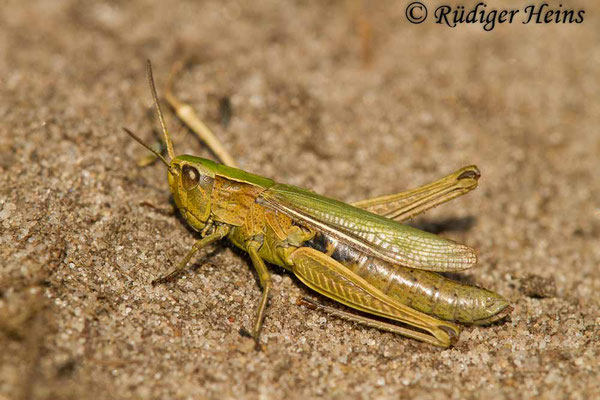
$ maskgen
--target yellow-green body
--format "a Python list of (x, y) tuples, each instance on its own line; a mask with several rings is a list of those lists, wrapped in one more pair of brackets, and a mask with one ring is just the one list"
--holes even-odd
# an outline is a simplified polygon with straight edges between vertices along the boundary
[[(509, 308), (508, 302), (500, 296), (487, 290), (453, 281), (434, 272), (420, 268), (442, 271), (468, 268), (475, 260), (472, 251), (466, 247), (350, 205), (320, 196), (312, 192), (283, 184), (208, 160), (187, 155), (176, 157), (171, 163), (176, 174), (169, 172), (170, 187), (177, 206), (190, 225), (196, 230), (210, 234), (217, 226), (226, 227), (228, 239), (243, 251), (250, 251), (251, 245), (260, 259), (292, 271), (306, 284), (322, 294), (356, 309), (392, 319), (407, 319), (400, 304), (418, 312), (416, 320), (425, 319), (423, 330), (432, 330), (432, 325), (441, 330), (433, 334), (437, 344), (448, 345), (459, 334), (459, 328), (451, 322), (466, 324), (488, 324), (504, 316)], [(346, 229), (355, 232), (365, 227), (377, 228), (375, 237), (362, 233), (367, 240), (357, 244), (342, 238), (337, 233)], [(369, 249), (378, 240), (391, 246), (400, 240), (405, 242), (398, 245), (392, 255)], [(192, 168), (204, 184), (186, 186), (185, 172)], [(445, 321), (430, 319), (420, 313), (427, 314)], [(397, 241), (386, 241), (386, 233)], [(364, 289), (358, 295), (350, 289)], [(337, 273), (328, 274), (334, 265)], [(401, 253), (402, 257), (397, 259), (392, 256)]]
[(468, 247), (400, 223), (435, 206), (475, 189), (480, 174), (475, 166), (466, 167), (437, 181), (410, 191), (363, 201), (351, 205), (234, 168), (234, 162), (207, 127), (197, 118), (189, 106), (178, 102), (168, 90), (167, 98), (181, 119), (204, 139), (228, 166), (206, 159), (189, 155), (175, 156), (172, 145), (158, 102), (149, 62), (148, 77), (171, 162), (167, 161), (128, 130), (130, 135), (156, 155), (167, 166), (169, 187), (177, 207), (188, 224), (202, 236), (173, 273), (156, 281), (165, 282), (180, 272), (199, 249), (213, 242), (226, 238), (248, 253), (257, 272), (263, 291), (252, 334), (257, 342), (264, 318), (268, 297), (272, 284), (265, 262), (278, 265), (292, 272), (307, 286), (329, 298), (365, 313), (401, 323), (394, 324), (305, 301), (339, 317), (400, 334), (446, 348), (458, 338), (460, 328), (457, 324), (488, 324), (503, 318), (512, 309), (503, 297), (487, 290), (453, 281), (436, 273), (464, 270), (476, 264), (475, 252)]

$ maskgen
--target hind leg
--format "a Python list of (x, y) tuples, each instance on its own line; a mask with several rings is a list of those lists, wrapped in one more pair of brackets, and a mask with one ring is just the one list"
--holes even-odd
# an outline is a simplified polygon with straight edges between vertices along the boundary
[(455, 324), (432, 317), (415, 310), (391, 298), (375, 287), (327, 255), (311, 248), (303, 247), (294, 251), (289, 258), (292, 270), (299, 279), (312, 289), (334, 300), (360, 311), (379, 316), (407, 325), (408, 327), (382, 322), (378, 320), (355, 315), (323, 306), (318, 307), (334, 315), (369, 326), (399, 334), (441, 347), (447, 347), (457, 340), (461, 329)]
[(182, 122), (200, 138), (219, 159), (224, 164), (233, 167), (237, 167), (235, 160), (228, 152), (223, 145), (215, 135), (197, 115), (191, 106), (178, 100), (173, 93), (172, 87), (174, 78), (177, 74), (184, 66), (184, 62), (178, 62), (173, 67), (170, 74), (165, 96), (168, 102)]
[(476, 166), (467, 166), (456, 171), (432, 183), (419, 187), (415, 189), (399, 193), (365, 200), (354, 203), (352, 205), (400, 222), (407, 220), (432, 208), (469, 192), (477, 187), (480, 173)]

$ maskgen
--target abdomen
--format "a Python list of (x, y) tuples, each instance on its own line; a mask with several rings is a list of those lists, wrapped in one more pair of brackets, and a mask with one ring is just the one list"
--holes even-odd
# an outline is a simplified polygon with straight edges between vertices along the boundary
[(433, 272), (408, 268), (395, 265), (360, 252), (345, 244), (339, 242), (335, 239), (323, 234), (318, 234), (315, 238), (304, 244), (329, 254), (337, 261), (389, 296), (412, 308), (441, 319), (466, 324), (488, 324), (503, 318), (511, 309), (507, 300), (495, 293), (479, 287), (457, 282)]

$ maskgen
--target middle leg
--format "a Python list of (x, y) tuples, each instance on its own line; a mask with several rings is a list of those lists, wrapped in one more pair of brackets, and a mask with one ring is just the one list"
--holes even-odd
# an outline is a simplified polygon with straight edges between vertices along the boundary
[(272, 284), (271, 276), (264, 262), (258, 253), (260, 247), (260, 243), (253, 241), (248, 245), (247, 250), (250, 256), (259, 278), (260, 284), (263, 290), (260, 302), (258, 307), (255, 321), (252, 333), (252, 336), (259, 347), (259, 337), (265, 317), (266, 308)]

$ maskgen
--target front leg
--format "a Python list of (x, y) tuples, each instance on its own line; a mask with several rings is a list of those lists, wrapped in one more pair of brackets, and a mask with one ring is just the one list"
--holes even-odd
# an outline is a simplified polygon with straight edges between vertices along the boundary
[(229, 233), (230, 229), (229, 227), (222, 225), (216, 228), (215, 232), (204, 237), (196, 242), (192, 247), (192, 248), (180, 263), (178, 267), (174, 270), (168, 274), (154, 280), (152, 283), (153, 286), (171, 281), (178, 276), (179, 276), (195, 253), (202, 248), (209, 244), (219, 240), (225, 237)]

